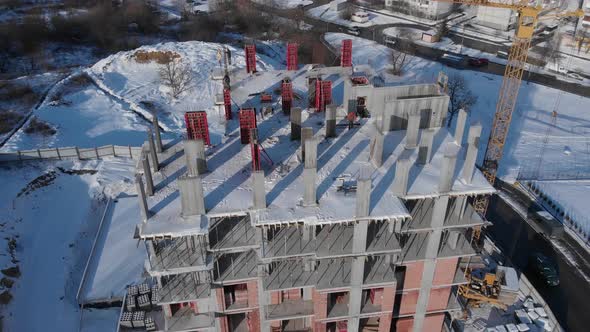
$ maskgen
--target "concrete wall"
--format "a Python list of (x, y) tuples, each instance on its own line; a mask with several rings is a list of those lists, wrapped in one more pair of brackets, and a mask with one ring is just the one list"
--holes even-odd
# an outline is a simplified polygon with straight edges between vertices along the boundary
[(508, 9), (500, 8), (496, 8), (481, 6), (477, 6), (476, 18), (476, 22), (481, 25), (492, 28), (507, 31), (515, 21), (515, 14), (512, 10)]

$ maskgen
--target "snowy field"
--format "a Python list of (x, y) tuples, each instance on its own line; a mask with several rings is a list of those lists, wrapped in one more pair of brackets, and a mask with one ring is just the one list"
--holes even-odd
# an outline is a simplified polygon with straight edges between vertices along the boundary
[[(547, 132), (549, 138), (543, 154), (541, 173), (572, 172), (590, 172), (590, 113), (580, 111), (590, 108), (590, 99), (533, 83), (523, 82), (514, 114), (499, 173), (500, 177), (510, 182), (515, 180), (521, 168), (528, 170), (537, 166), (544, 143), (544, 139)], [(365, 39), (352, 37), (347, 34), (326, 34), (326, 40), (333, 45), (339, 47), (342, 39), (353, 38), (353, 61), (355, 65), (371, 65), (375, 70), (374, 74), (382, 77), (386, 84), (407, 84), (435, 82), (438, 72), (442, 70), (449, 75), (457, 73), (463, 75), (473, 92), (479, 95), (477, 102), (470, 112), (469, 121), (480, 121), (484, 126), (481, 142), (487, 142), (502, 78), (496, 75), (450, 68), (439, 63), (418, 58), (412, 58), (402, 77), (394, 76), (388, 73), (390, 49)], [(558, 114), (555, 126), (551, 126), (552, 110), (557, 110)], [(482, 147), (478, 156), (481, 162), (485, 151)]]
[[(4, 188), (0, 193), (0, 215), (2, 236), (7, 242), (14, 241), (14, 250), (10, 250), (9, 254), (0, 256), (1, 268), (18, 266), (21, 276), (13, 279), (15, 285), (8, 290), (13, 297), (12, 301), (4, 308), (3, 331), (44, 331), (48, 329), (56, 331), (78, 331), (81, 313), (75, 298), (81, 275), (107, 198), (115, 196), (122, 192), (132, 192), (134, 187), (133, 178), (134, 161), (127, 159), (106, 159), (99, 161), (77, 162), (69, 161), (36, 163), (14, 166), (4, 166), (0, 168), (0, 178)], [(109, 317), (112, 325), (115, 310), (84, 310), (82, 325), (93, 325), (92, 329), (81, 329), (85, 331), (113, 331), (112, 326), (105, 318)]]
[(278, 8), (285, 9), (289, 9), (296, 8), (301, 6), (305, 6), (313, 4), (313, 0), (254, 0), (254, 2), (265, 4), (272, 3), (272, 5)]
[(369, 19), (368, 22), (362, 23), (355, 22), (348, 20), (340, 18), (340, 12), (332, 10), (329, 3), (321, 6), (315, 7), (307, 11), (307, 15), (320, 19), (324, 21), (331, 22), (340, 25), (350, 27), (354, 26), (363, 27), (370, 27), (376, 25), (390, 24), (397, 23), (403, 23), (407, 24), (409, 22), (403, 19), (398, 18), (375, 12), (368, 12)]

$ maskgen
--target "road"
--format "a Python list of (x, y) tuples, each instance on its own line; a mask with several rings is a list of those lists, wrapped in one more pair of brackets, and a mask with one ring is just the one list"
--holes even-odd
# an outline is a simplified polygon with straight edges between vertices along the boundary
[[(509, 259), (513, 265), (522, 270), (548, 304), (560, 323), (566, 331), (587, 331), (590, 324), (590, 315), (587, 315), (588, 301), (590, 297), (590, 284), (585, 276), (590, 275), (590, 267), (588, 263), (589, 255), (577, 242), (568, 235), (561, 240), (556, 241), (561, 247), (565, 247), (565, 251), (558, 249), (548, 238), (536, 232), (516, 210), (496, 194), (491, 200), (488, 212), (488, 218), (494, 225), (488, 228), (488, 233)], [(541, 252), (554, 260), (558, 267), (560, 279), (560, 285), (556, 287), (547, 287), (527, 266), (529, 255), (534, 252)], [(520, 197), (512, 193), (508, 193), (513, 203), (525, 209), (536, 209), (535, 204), (526, 198)]]

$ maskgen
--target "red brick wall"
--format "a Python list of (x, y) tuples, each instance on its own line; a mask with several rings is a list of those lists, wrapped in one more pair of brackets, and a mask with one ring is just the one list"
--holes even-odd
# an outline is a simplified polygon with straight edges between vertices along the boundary
[(417, 262), (405, 263), (406, 269), (405, 275), (403, 283), (403, 290), (421, 288), (421, 283), (424, 261), (419, 261)]
[(217, 299), (218, 309), (220, 311), (224, 311), (225, 309), (225, 301), (224, 292), (223, 288), (219, 288), (215, 289)]
[(394, 305), (395, 299), (395, 293), (396, 289), (394, 285), (389, 287), (384, 287), (382, 293), (382, 310), (385, 311), (389, 312), (393, 312)]
[(252, 332), (259, 332), (260, 330), (260, 317), (259, 310), (254, 310), (246, 315), (248, 315), (248, 321), (249, 331)]
[[(400, 318), (396, 323), (396, 332), (412, 332), (413, 328), (413, 322), (414, 322), (413, 318)], [(423, 330), (429, 332), (431, 331), (425, 330)]]
[(433, 289), (431, 290), (428, 304), (427, 311), (442, 310), (446, 308), (448, 303), (450, 292), (451, 294), (451, 287), (443, 287), (445, 288)]
[(326, 324), (316, 321), (327, 317), (327, 307), (328, 297), (326, 293), (320, 294), (314, 287), (312, 290), (312, 298), (314, 307), (313, 330), (315, 332), (326, 332)]
[(248, 306), (251, 307), (256, 307), (259, 305), (258, 298), (258, 283), (255, 279), (254, 281), (250, 281), (247, 283), (248, 301)]
[(382, 314), (379, 319), (379, 323), (378, 332), (389, 332), (391, 328), (392, 314), (393, 313), (389, 313), (387, 314)]
[(221, 332), (227, 332), (229, 331), (228, 318), (227, 316), (222, 316), (218, 317), (218, 320)]
[(270, 295), (271, 299), (271, 304), (280, 304), (281, 302), (281, 291), (271, 291)]
[(454, 278), (455, 273), (457, 269), (458, 258), (446, 258), (442, 259), (437, 259), (436, 264), (433, 285), (447, 285), (451, 284)]
[(401, 295), (400, 310), (400, 314), (411, 314), (415, 313), (418, 298), (419, 294), (419, 291), (410, 291), (402, 294)]
[(442, 331), (442, 326), (444, 319), (444, 314), (434, 314), (432, 315), (427, 315), (425, 318), (423, 327), (423, 331)]

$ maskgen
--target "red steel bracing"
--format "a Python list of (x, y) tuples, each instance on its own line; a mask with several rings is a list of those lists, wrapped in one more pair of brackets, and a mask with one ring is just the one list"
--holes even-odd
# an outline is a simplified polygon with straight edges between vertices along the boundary
[(226, 120), (230, 120), (232, 119), (231, 104), (231, 94), (230, 89), (224, 89), (223, 93), (225, 112), (225, 118)]
[(321, 98), (319, 111), (325, 111), (326, 104), (327, 105), (328, 105), (332, 103), (332, 88), (331, 81), (321, 81)]
[(287, 70), (297, 70), (298, 66), (298, 44), (294, 43), (288, 43), (287, 46)]
[(255, 171), (261, 170), (260, 155), (260, 148), (258, 143), (255, 139), (251, 139), (250, 146), (251, 144), (252, 162), (252, 170)]
[(245, 46), (246, 60), (246, 67), (247, 73), (252, 73), (256, 72), (256, 53), (255, 44), (249, 44)]
[(341, 66), (344, 67), (352, 67), (352, 40), (348, 39), (346, 39), (342, 41), (341, 50)]
[(319, 112), (321, 109), (321, 85), (321, 79), (318, 78), (315, 82), (315, 89), (314, 93), (315, 93), (314, 97), (315, 99), (314, 106), (317, 112)]
[(240, 109), (239, 114), (240, 133), (241, 143), (244, 144), (250, 144), (250, 129), (253, 129), (257, 127), (256, 120), (256, 116), (255, 109), (251, 108), (247, 109)]
[(293, 96), (292, 83), (290, 82), (283, 82), (281, 88), (282, 106), (283, 112), (290, 112), (292, 103)]
[(190, 112), (185, 112), (185, 123), (187, 130), (187, 138), (192, 139), (203, 139), (205, 144), (210, 145), (210, 141), (208, 124), (207, 119), (207, 113), (204, 111), (194, 111)]

